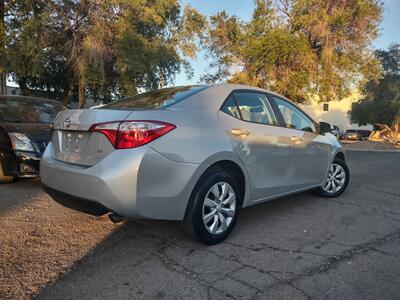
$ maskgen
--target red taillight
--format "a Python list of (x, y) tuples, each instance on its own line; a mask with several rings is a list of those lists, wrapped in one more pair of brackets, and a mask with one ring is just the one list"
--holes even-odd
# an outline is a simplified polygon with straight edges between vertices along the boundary
[(116, 149), (123, 149), (139, 147), (148, 143), (158, 138), (176, 128), (176, 126), (171, 124), (158, 121), (117, 121), (119, 122), (101, 123), (92, 125), (90, 129), (91, 132), (99, 132), (105, 135)]

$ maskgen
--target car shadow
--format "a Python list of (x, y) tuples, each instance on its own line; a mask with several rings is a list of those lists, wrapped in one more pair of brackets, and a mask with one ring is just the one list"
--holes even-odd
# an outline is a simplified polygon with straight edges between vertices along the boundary
[[(261, 241), (257, 231), (253, 237), (248, 233), (272, 226), (267, 220), (274, 220), (306, 210), (319, 199), (309, 192), (299, 194), (278, 199), (243, 209), (235, 229), (226, 241), (218, 245), (210, 246), (204, 245), (185, 236), (179, 222), (150, 220), (125, 221), (109, 236), (84, 257), (73, 265), (70, 272), (43, 290), (37, 299), (53, 299), (65, 295), (66, 289), (70, 298), (84, 298), (89, 296), (96, 298), (106, 298), (116, 296), (110, 291), (118, 289), (119, 298), (135, 297), (146, 298), (157, 298), (159, 292), (167, 298), (175, 298), (187, 286), (196, 286), (200, 289), (208, 284), (208, 278), (201, 279), (204, 275), (217, 280), (225, 277), (226, 273), (238, 268), (240, 264), (231, 257), (223, 258), (220, 253), (226, 252), (231, 255), (237, 255), (231, 251), (250, 251), (255, 242), (265, 243), (269, 238), (265, 236)], [(175, 291), (169, 291), (169, 285), (172, 279), (183, 284), (179, 288), (175, 287)], [(286, 268), (281, 270), (276, 266), (278, 271), (286, 272)], [(100, 290), (96, 288), (102, 286)]]

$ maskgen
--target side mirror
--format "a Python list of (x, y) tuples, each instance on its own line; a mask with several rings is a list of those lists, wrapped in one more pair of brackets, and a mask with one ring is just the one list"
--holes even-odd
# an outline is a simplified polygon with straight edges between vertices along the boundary
[(323, 122), (319, 122), (319, 133), (322, 134), (329, 133), (331, 130), (331, 125), (329, 123)]

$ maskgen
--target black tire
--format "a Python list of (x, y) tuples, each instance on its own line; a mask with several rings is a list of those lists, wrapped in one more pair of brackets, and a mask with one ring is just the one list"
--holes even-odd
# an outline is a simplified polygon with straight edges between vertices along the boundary
[(322, 186), (318, 188), (315, 190), (317, 194), (318, 195), (322, 197), (331, 198), (337, 197), (343, 193), (346, 190), (349, 183), (350, 177), (350, 172), (346, 162), (339, 158), (335, 158), (333, 161), (333, 165), (334, 164), (340, 165), (343, 169), (345, 173), (346, 176), (342, 188), (336, 192), (332, 193), (325, 191), (322, 187)]
[(4, 173), (3, 168), (0, 162), (0, 183), (9, 183), (13, 182), (15, 178), (13, 177), (15, 176), (5, 176)]
[[(208, 245), (213, 245), (221, 242), (227, 238), (234, 228), (234, 227), (239, 216), (239, 213), (243, 199), (237, 184), (233, 176), (226, 172), (219, 170), (214, 170), (204, 174), (196, 185), (191, 195), (182, 225), (185, 232), (188, 236), (201, 242)], [(213, 234), (208, 231), (203, 221), (203, 205), (208, 192), (216, 183), (225, 182), (231, 186), (235, 194), (236, 202), (236, 207), (234, 215), (230, 224), (224, 232), (217, 234)]]

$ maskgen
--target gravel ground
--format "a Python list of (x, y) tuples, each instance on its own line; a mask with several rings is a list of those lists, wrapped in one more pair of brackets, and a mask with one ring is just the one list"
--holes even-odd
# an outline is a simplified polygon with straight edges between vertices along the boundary
[(71, 211), (50, 200), (41, 190), (38, 180), (21, 181), (15, 184), (0, 186), (0, 299), (24, 299), (37, 295), (39, 299), (181, 299), (338, 299), (400, 299), (400, 153), (347, 152), (352, 177), (349, 189), (339, 198), (332, 200), (318, 198), (311, 193), (304, 193), (269, 202), (243, 210), (235, 231), (227, 241), (219, 245), (208, 247), (183, 237), (178, 222), (147, 221), (127, 222), (115, 226), (104, 217), (96, 218)]
[(0, 299), (21, 299), (30, 298), (70, 269), (73, 264), (78, 261), (116, 230), (118, 227), (111, 223), (106, 217), (98, 218), (84, 215), (74, 212), (62, 207), (50, 199), (41, 189), (39, 179), (21, 181), (11, 184), (0, 186), (0, 285)]

